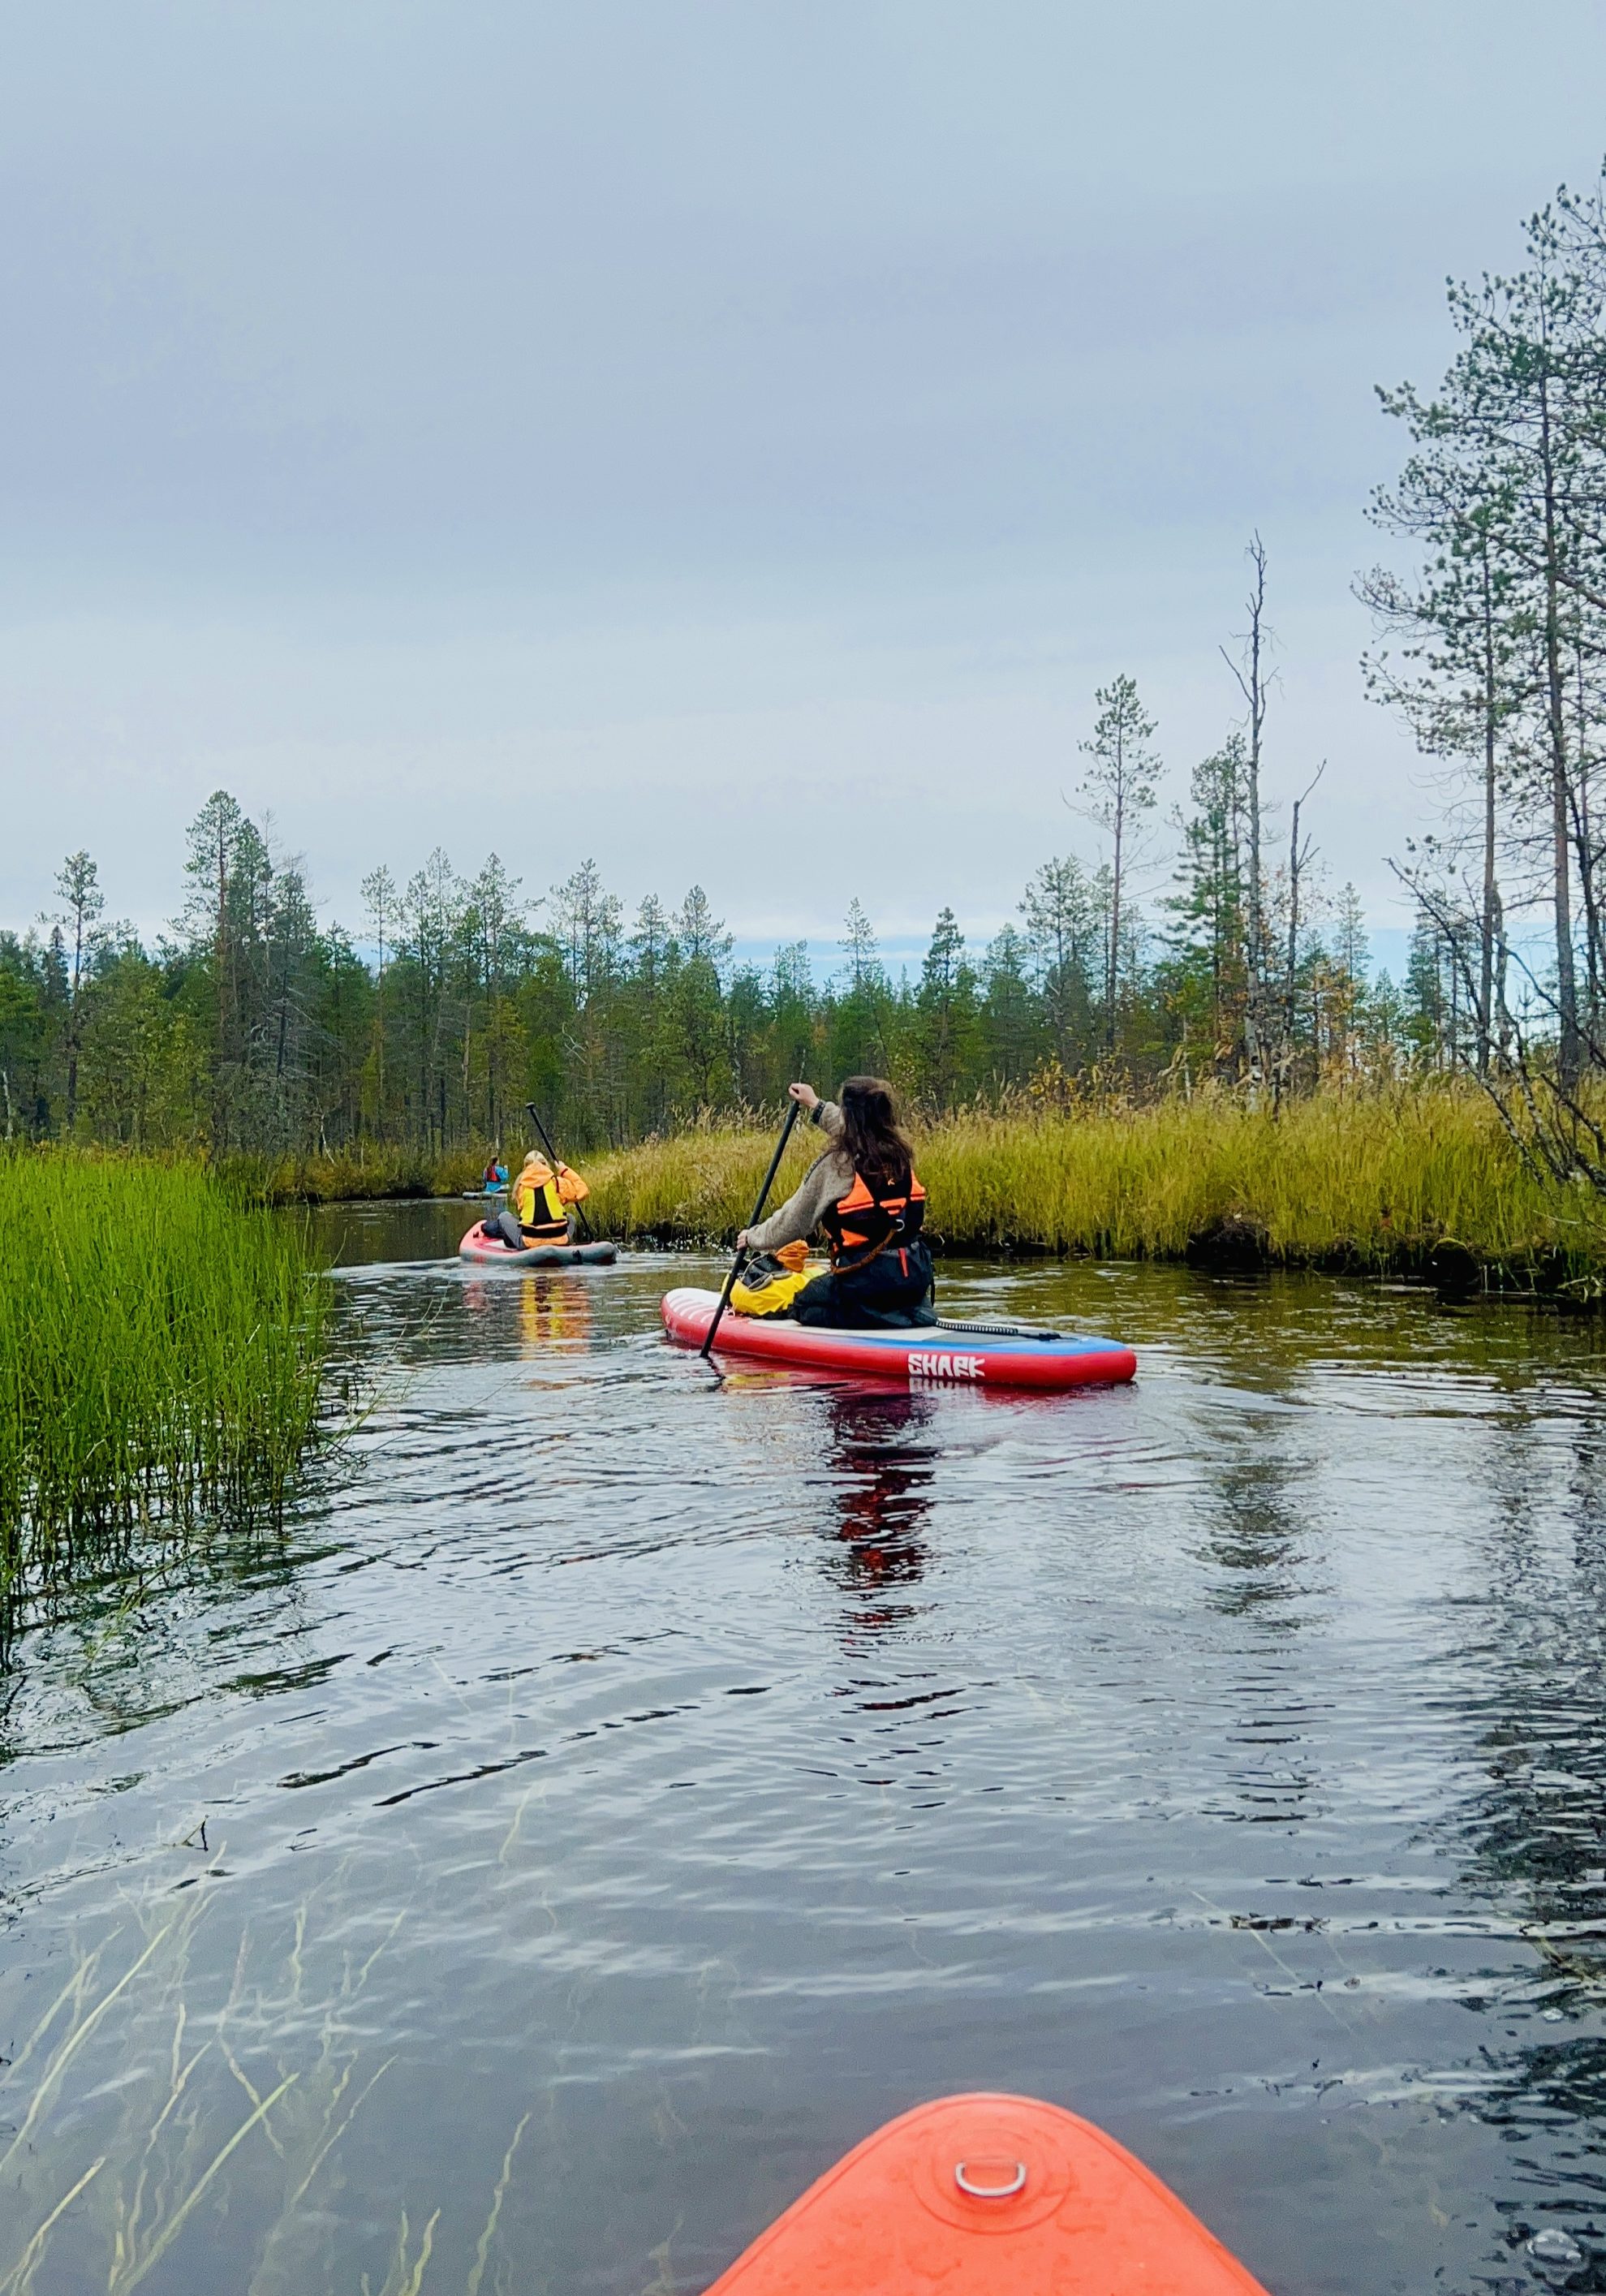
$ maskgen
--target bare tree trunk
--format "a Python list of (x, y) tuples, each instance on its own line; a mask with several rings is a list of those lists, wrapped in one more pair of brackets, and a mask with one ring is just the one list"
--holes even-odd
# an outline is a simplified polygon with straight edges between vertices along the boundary
[(384, 1073), (385, 1024), (384, 994), (386, 975), (384, 928), (381, 916), (379, 931), (378, 969), (374, 991), (374, 1017), (376, 1066), (375, 1133), (378, 1140), (383, 1142), (386, 1128), (385, 1083)]
[(1571, 914), (1569, 762), (1565, 690), (1561, 660), (1560, 545), (1548, 379), (1540, 375), (1540, 444), (1545, 529), (1545, 654), (1547, 726), (1551, 752), (1551, 802), (1560, 1077), (1564, 1089), (1570, 1090), (1577, 1080), (1581, 1063)]
[(1250, 856), (1246, 1003), (1244, 1021), (1245, 1050), (1251, 1086), (1259, 1086), (1265, 1074), (1265, 925), (1263, 898), (1260, 780), (1266, 695), (1263, 660), (1266, 635), (1264, 626), (1266, 553), (1258, 532), (1248, 549), (1255, 581), (1249, 603), (1248, 668), (1229, 662), (1248, 705), (1246, 785)]
[(1484, 709), (1484, 807), (1477, 1066), (1479, 1078), (1487, 1077), (1493, 1029), (1495, 944), (1500, 907), (1496, 875), (1496, 829), (1498, 694), (1495, 646), (1495, 619), (1487, 533), (1481, 543), (1480, 603), (1483, 626)]
[(1212, 873), (1214, 884), (1211, 922), (1210, 970), (1211, 973), (1212, 1066), (1218, 1061), (1224, 1029), (1224, 969), (1223, 952), (1225, 930), (1225, 898), (1226, 840), (1225, 832), (1215, 835)]
[(79, 1030), (80, 996), (84, 949), (85, 914), (83, 901), (79, 899), (74, 903), (74, 951), (69, 1015), (66, 1093), (66, 1128), (70, 1138), (76, 1120), (80, 1039)]
[(1325, 771), (1324, 760), (1305, 792), (1293, 802), (1289, 865), (1290, 904), (1285, 966), (1282, 1041), (1274, 1073), (1274, 1113), (1279, 1109), (1291, 1071), (1297, 1012), (1297, 980), (1299, 895), (1302, 873), (1311, 856), (1308, 840), (1303, 849), (1300, 840), (1300, 818), (1302, 808)]
[(1115, 816), (1110, 955), (1108, 974), (1107, 1054), (1113, 1062), (1116, 1047), (1120, 911), (1122, 876), (1123, 808), (1118, 802)]
[(227, 873), (227, 831), (220, 816), (217, 835), (217, 901), (215, 941), (215, 962), (217, 975), (217, 1023), (213, 1101), (214, 1105), (213, 1124), (215, 1150), (226, 1146), (226, 1133), (224, 1077), (229, 1037), (228, 1022)]
[(1575, 631), (1575, 799), (1572, 824), (1586, 939), (1583, 1036), (1593, 1040), (1599, 1033), (1602, 1002), (1602, 931), (1595, 865), (1596, 859), (1591, 810), (1591, 766), (1585, 636), (1581, 625)]
[(1299, 887), (1299, 800), (1296, 800), (1292, 808), (1290, 856), (1290, 899), (1285, 970), (1282, 1023), (1282, 1043), (1275, 1067), (1274, 1091), (1274, 1110), (1280, 1108), (1292, 1057), (1295, 1022)]

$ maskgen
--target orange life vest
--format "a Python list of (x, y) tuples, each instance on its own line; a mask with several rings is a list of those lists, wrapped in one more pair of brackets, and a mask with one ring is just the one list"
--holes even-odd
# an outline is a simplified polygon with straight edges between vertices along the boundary
[(852, 1187), (823, 1213), (821, 1223), (826, 1232), (833, 1269), (843, 1274), (865, 1265), (889, 1250), (897, 1252), (910, 1244), (922, 1226), (927, 1193), (912, 1168), (906, 1193), (878, 1191), (856, 1168)]

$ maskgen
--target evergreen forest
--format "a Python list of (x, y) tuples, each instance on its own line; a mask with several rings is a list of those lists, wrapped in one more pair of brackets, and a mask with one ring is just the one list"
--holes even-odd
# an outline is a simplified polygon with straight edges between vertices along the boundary
[(359, 916), (322, 919), (301, 858), (277, 849), (225, 791), (212, 795), (189, 828), (179, 913), (153, 947), (111, 920), (98, 857), (68, 856), (40, 918), (0, 934), (0, 1128), (5, 1137), (310, 1156), (397, 1144), (431, 1152), (518, 1136), (529, 1098), (576, 1148), (623, 1144), (775, 1101), (788, 1078), (882, 1070), (928, 1114), (983, 1101), (1065, 1106), (1079, 1099), (1237, 1086), (1274, 1109), (1291, 1095), (1465, 1074), (1519, 1114), (1527, 1149), (1560, 1175), (1606, 1166), (1588, 1089), (1606, 1055), (1606, 207), (1601, 188), (1559, 194), (1526, 225), (1520, 267), (1449, 290), (1455, 355), (1436, 390), (1381, 390), (1398, 444), (1397, 473), (1370, 505), (1387, 562), (1356, 578), (1374, 633), (1363, 671), (1380, 705), (1404, 717), (1430, 768), (1423, 834), (1394, 865), (1416, 920), (1409, 963), (1397, 982), (1371, 967), (1360, 898), (1323, 872), (1321, 808), (1342, 783), (1345, 760), (1291, 756), (1278, 734), (1272, 570), (1259, 535), (1250, 541), (1241, 628), (1216, 634), (1225, 657), (1221, 740), (1202, 759), (1170, 759), (1134, 678), (1118, 674), (1092, 697), (1087, 737), (1064, 773), (1073, 850), (1025, 857), (1017, 913), (982, 942), (967, 935), (961, 882), (918, 963), (889, 964), (865, 909), (851, 898), (836, 944), (745, 963), (703, 888), (625, 907), (592, 861), (551, 888), (528, 883), (513, 852), (463, 874), (438, 849), (404, 882), (377, 866), (364, 882)]

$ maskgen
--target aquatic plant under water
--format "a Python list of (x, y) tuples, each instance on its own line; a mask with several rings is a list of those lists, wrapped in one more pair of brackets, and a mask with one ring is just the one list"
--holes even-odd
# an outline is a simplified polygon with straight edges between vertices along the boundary
[[(388, 2223), (377, 2213), (355, 2233), (333, 2199), (346, 2182), (345, 2146), (376, 2090), (405, 2083), (407, 2070), (373, 2047), (368, 1985), (406, 1917), (309, 1901), (299, 1906), (289, 1931), (242, 1927), (220, 1967), (205, 1948), (217, 1892), (201, 1889), (186, 1898), (168, 1894), (133, 1905), (125, 1922), (40, 1985), (30, 2023), (7, 2038), (14, 2056), (0, 2062), (0, 2296), (44, 2296), (72, 2287), (130, 2296), (155, 2275), (162, 2286), (207, 2284), (205, 2259), (226, 2238), (227, 2267), (211, 2281), (253, 2296), (424, 2296), (430, 2289), (471, 2296), (511, 2285), (497, 2234), (531, 2110), (518, 2118), (500, 2161), (488, 2160), (483, 2185)], [(431, 2266), (442, 2219), (447, 2243), (465, 2268), (455, 2280)], [(367, 2250), (383, 2278), (351, 2271), (351, 2248)], [(366, 1932), (365, 1950), (352, 1951), (353, 1931)]]

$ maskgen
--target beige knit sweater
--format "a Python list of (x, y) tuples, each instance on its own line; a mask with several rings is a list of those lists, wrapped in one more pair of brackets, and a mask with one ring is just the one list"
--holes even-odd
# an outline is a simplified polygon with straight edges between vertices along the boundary
[[(851, 1189), (854, 1178), (853, 1163), (839, 1145), (829, 1145), (819, 1156), (791, 1198), (766, 1219), (748, 1231), (750, 1249), (771, 1251), (812, 1235), (825, 1211)], [(843, 1127), (840, 1108), (832, 1102), (821, 1102), (816, 1121), (832, 1142), (839, 1140)]]

